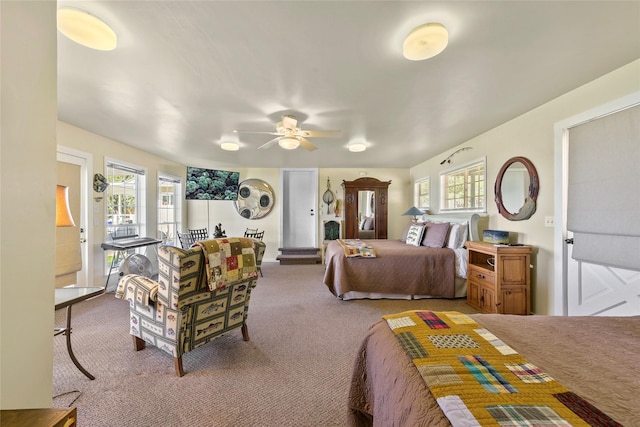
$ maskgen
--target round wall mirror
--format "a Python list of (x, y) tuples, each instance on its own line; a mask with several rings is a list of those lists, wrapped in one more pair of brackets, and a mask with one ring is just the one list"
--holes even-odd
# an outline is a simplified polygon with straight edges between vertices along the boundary
[(530, 218), (536, 212), (536, 202), (539, 189), (539, 183), (537, 171), (532, 163), (526, 157), (513, 157), (503, 165), (498, 174), (495, 185), (495, 200), (500, 214), (507, 219), (514, 221), (525, 220)]
[(272, 209), (274, 205), (274, 192), (271, 186), (263, 180), (257, 179), (248, 179), (243, 181), (239, 184), (238, 199), (234, 201), (236, 209), (241, 216), (248, 219), (258, 219), (267, 215)]

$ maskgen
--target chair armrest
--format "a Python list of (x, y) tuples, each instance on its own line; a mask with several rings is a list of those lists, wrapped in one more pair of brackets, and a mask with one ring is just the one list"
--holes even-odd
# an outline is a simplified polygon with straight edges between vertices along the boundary
[(145, 307), (149, 306), (150, 302), (156, 302), (158, 293), (158, 282), (144, 276), (133, 274), (129, 274), (121, 278), (116, 289), (115, 297), (121, 299), (128, 300), (132, 306), (136, 303)]

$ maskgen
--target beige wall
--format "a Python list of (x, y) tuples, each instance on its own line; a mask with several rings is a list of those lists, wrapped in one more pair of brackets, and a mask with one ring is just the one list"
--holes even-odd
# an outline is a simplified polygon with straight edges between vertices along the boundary
[(1, 1), (0, 6), (0, 47), (1, 55), (0, 92), (2, 113), (0, 117), (0, 378), (0, 409), (50, 407), (52, 402), (53, 343), (56, 163), (56, 3), (51, 1), (15, 2)]
[[(551, 314), (553, 310), (553, 288), (562, 284), (554, 284), (554, 228), (544, 226), (545, 216), (554, 216), (554, 194), (558, 180), (554, 173), (554, 124), (582, 112), (640, 90), (640, 59), (574, 90), (462, 144), (444, 153), (417, 165), (409, 170), (413, 180), (427, 176), (431, 176), (431, 198), (434, 212), (439, 210), (439, 174), (444, 170), (486, 156), (487, 166), (487, 177), (489, 228), (509, 231), (517, 234), (517, 241), (534, 246), (532, 278), (532, 310), (539, 314)], [(529, 220), (512, 222), (499, 215), (493, 198), (493, 189), (497, 173), (506, 160), (515, 156), (524, 156), (531, 160), (537, 169), (540, 181), (540, 189), (536, 213)], [(441, 166), (439, 162), (460, 147), (474, 147), (453, 157), (452, 163)]]
[[(93, 174), (98, 173), (104, 174), (105, 164), (105, 159), (117, 160), (136, 165), (146, 169), (147, 186), (146, 193), (146, 213), (147, 235), (151, 237), (157, 237), (157, 230), (153, 224), (157, 224), (157, 202), (158, 192), (157, 185), (159, 172), (167, 173), (185, 179), (186, 169), (183, 165), (168, 160), (145, 152), (124, 144), (92, 133), (64, 122), (58, 121), (57, 126), (57, 141), (59, 145), (92, 154), (93, 162)], [(90, 235), (89, 243), (94, 259), (93, 269), (90, 273), (90, 285), (102, 286), (106, 277), (104, 269), (104, 252), (99, 245), (105, 241), (105, 203), (104, 199), (98, 202), (93, 199), (95, 193), (91, 192), (92, 196), (90, 202), (93, 215), (93, 223), (87, 226), (87, 230)], [(186, 214), (183, 209), (183, 224), (186, 219)], [(110, 283), (114, 281), (113, 273)]]

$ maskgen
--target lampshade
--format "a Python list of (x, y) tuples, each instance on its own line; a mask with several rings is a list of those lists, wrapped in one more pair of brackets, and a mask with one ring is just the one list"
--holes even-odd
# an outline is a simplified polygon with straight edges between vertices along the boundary
[(280, 139), (278, 143), (283, 149), (290, 150), (296, 149), (300, 144), (300, 143), (297, 138), (293, 137), (284, 137)]
[(401, 215), (405, 216), (409, 216), (410, 215), (414, 217), (414, 221), (416, 218), (416, 216), (420, 215), (420, 216), (424, 214), (421, 210), (414, 206), (412, 207), (404, 213)]
[(221, 142), (221, 149), (227, 151), (238, 151), (239, 149), (239, 144), (235, 142), (231, 141)]
[(417, 61), (427, 59), (435, 56), (442, 52), (446, 47), (448, 43), (448, 31), (441, 23), (428, 23), (414, 28), (405, 39), (403, 43), (403, 54), (406, 59)]
[(82, 45), (93, 49), (107, 51), (115, 49), (117, 45), (117, 37), (115, 33), (106, 23), (95, 16), (81, 10), (68, 8), (60, 8), (57, 12), (57, 27), (60, 32), (72, 40)]
[(68, 198), (68, 187), (60, 185), (57, 185), (56, 196), (56, 227), (71, 227), (75, 226), (70, 210)]

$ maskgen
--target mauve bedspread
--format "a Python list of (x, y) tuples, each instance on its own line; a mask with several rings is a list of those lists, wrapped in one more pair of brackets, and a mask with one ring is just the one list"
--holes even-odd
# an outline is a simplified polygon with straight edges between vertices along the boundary
[(343, 247), (336, 241), (329, 242), (325, 254), (326, 266), (324, 282), (335, 296), (339, 296), (350, 291), (413, 295), (428, 295), (436, 297), (455, 298), (455, 255), (453, 250), (445, 248), (432, 248), (408, 245), (399, 240), (364, 240), (376, 250), (377, 258), (345, 257)]
[[(541, 368), (569, 389), (591, 403), (624, 426), (640, 426), (640, 316), (628, 317), (572, 317), (478, 314), (469, 316), (489, 330), (534, 364)], [(372, 326), (363, 342), (355, 362), (349, 398), (350, 425), (355, 426), (406, 427), (429, 426), (450, 426), (417, 370), (385, 322), (379, 321)]]

